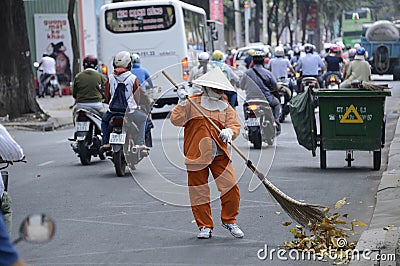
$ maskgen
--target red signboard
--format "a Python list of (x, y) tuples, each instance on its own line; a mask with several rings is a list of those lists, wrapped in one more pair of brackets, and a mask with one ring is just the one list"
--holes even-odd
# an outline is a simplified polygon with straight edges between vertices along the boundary
[(308, 13), (306, 19), (306, 29), (310, 30), (317, 29), (318, 25), (317, 24), (317, 14), (318, 16), (317, 10), (317, 6), (315, 5), (311, 5), (307, 7), (305, 7), (303, 8), (301, 13), (303, 19), (305, 14), (308, 10)]
[(213, 20), (220, 21), (218, 22), (224, 23), (224, 19), (223, 4), (223, 0), (209, 0), (210, 6), (210, 19)]

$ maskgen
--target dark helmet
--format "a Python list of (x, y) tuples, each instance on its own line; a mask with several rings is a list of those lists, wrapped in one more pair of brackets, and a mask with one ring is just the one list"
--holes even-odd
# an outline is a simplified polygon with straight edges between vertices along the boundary
[(364, 47), (359, 47), (358, 49), (357, 47), (356, 54), (357, 55), (365, 55), (366, 51)]
[(311, 44), (305, 44), (304, 47), (304, 51), (307, 53), (313, 53), (314, 49), (313, 45)]
[(254, 64), (264, 64), (264, 60), (266, 56), (265, 52), (261, 50), (256, 50), (258, 51), (255, 51), (252, 57), (253, 59)]
[(299, 47), (295, 47), (293, 51), (295, 53), (293, 54), (297, 56), (300, 55), (301, 51), (300, 51)]
[(98, 60), (95, 56), (91, 55), (89, 55), (85, 57), (83, 61), (83, 65), (85, 69), (87, 68), (91, 68), (96, 69), (98, 65)]

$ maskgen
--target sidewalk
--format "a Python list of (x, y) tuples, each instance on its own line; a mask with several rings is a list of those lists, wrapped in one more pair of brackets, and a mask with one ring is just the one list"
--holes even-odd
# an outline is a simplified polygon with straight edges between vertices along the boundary
[(29, 119), (23, 120), (16, 122), (6, 121), (2, 121), (2, 125), (19, 128), (23, 128), (40, 131), (51, 131), (63, 127), (68, 127), (73, 125), (72, 111), (73, 110), (69, 108), (74, 104), (74, 100), (71, 95), (66, 95), (62, 97), (56, 96), (52, 98), (48, 96), (44, 98), (36, 98), (38, 103), (42, 109), (50, 118), (46, 121), (30, 121)]
[[(387, 171), (384, 172), (376, 195), (376, 206), (371, 221), (367, 230), (363, 232), (358, 242), (356, 249), (361, 253), (359, 261), (352, 261), (349, 265), (360, 265), (364, 266), (380, 265), (400, 265), (400, 124), (399, 120), (397, 124), (393, 140), (389, 148), (389, 154)], [(43, 111), (52, 117), (47, 122), (10, 122), (2, 121), (1, 123), (7, 126), (11, 126), (23, 128), (28, 128), (32, 130), (47, 131), (65, 127), (69, 127), (73, 125), (72, 116), (72, 109), (69, 108), (74, 104), (74, 99), (68, 95), (68, 96), (49, 98), (51, 97), (39, 98), (37, 100)], [(397, 264), (393, 261), (380, 261), (372, 260), (379, 254), (382, 258), (389, 256), (389, 254), (396, 254), (396, 258)], [(366, 255), (372, 259), (365, 259)]]
[[(361, 255), (359, 261), (352, 261), (349, 265), (377, 265), (384, 266), (392, 265), (390, 266), (400, 265), (400, 123), (400, 119), (397, 123), (394, 137), (389, 149), (389, 154), (387, 171), (384, 172), (376, 195), (376, 204), (371, 221), (367, 230), (363, 232), (356, 247), (357, 250), (372, 259), (367, 259)], [(385, 258), (389, 259), (394, 253), (397, 261), (384, 261)], [(382, 261), (373, 261), (378, 256), (382, 258)]]

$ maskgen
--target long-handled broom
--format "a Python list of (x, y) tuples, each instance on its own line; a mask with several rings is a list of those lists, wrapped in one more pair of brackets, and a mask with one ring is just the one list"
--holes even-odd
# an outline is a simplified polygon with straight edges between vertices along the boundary
[[(240, 156), (245, 161), (246, 165), (262, 182), (268, 191), (273, 197), (280, 205), (284, 209), (287, 214), (300, 224), (305, 227), (309, 227), (317, 222), (320, 222), (325, 216), (323, 210), (325, 207), (321, 205), (313, 204), (309, 204), (302, 202), (297, 201), (284, 193), (278, 188), (269, 181), (254, 165), (241, 151), (238, 147), (231, 142), (229, 143), (232, 147)], [(217, 125), (188, 97), (186, 98), (192, 106), (219, 132), (221, 131)], [(178, 89), (178, 84), (164, 71), (162, 71), (163, 75)]]

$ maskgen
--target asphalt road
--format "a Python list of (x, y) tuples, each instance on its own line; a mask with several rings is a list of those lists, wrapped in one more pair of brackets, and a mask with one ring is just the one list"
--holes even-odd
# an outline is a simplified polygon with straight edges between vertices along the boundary
[[(163, 119), (154, 121), (153, 141), (155, 145), (149, 157), (142, 161), (132, 175), (128, 173), (126, 177), (116, 177), (111, 160), (101, 161), (95, 157), (90, 166), (82, 166), (70, 147), (67, 138), (72, 136), (73, 129), (56, 130), (51, 132), (10, 131), (24, 149), (29, 163), (10, 166), (10, 193), (13, 199), (13, 237), (17, 237), (19, 222), (30, 213), (46, 213), (56, 220), (56, 235), (51, 242), (44, 244), (20, 243), (17, 247), (25, 260), (34, 265), (273, 265), (330, 265), (332, 262), (288, 261), (278, 260), (275, 251), (273, 259), (260, 260), (256, 253), (267, 245), (269, 250), (276, 249), (286, 241), (293, 240), (292, 234), (281, 223), (291, 220), (269, 195), (263, 186), (259, 186), (256, 180), (251, 181), (252, 174), (236, 154), (233, 159), (239, 182), (242, 200), (238, 222), (245, 234), (244, 239), (234, 239), (220, 224), (219, 215), (220, 207), (218, 198), (212, 203), (215, 226), (212, 239), (206, 240), (196, 239), (197, 229), (187, 200), (186, 175), (183, 166), (181, 131)], [(328, 170), (319, 169), (319, 155), (312, 157), (311, 153), (298, 144), (289, 118), (282, 126), (282, 134), (277, 138), (276, 147), (264, 146), (261, 152), (252, 149), (242, 136), (234, 143), (256, 163), (258, 168), (278, 187), (294, 199), (331, 206), (345, 196), (348, 203), (339, 211), (349, 214), (349, 219), (357, 219), (368, 224), (371, 217), (375, 200), (374, 196), (387, 160), (387, 144), (382, 153), (382, 167), (380, 171), (372, 171), (372, 152), (355, 152), (352, 167), (348, 169), (344, 151), (328, 152)], [(393, 97), (387, 97), (386, 106), (387, 121), (386, 140), (390, 144), (399, 114), (399, 92), (392, 90)], [(356, 241), (364, 228), (359, 227), (352, 238)], [(214, 188), (212, 195), (213, 199), (217, 198)]]

